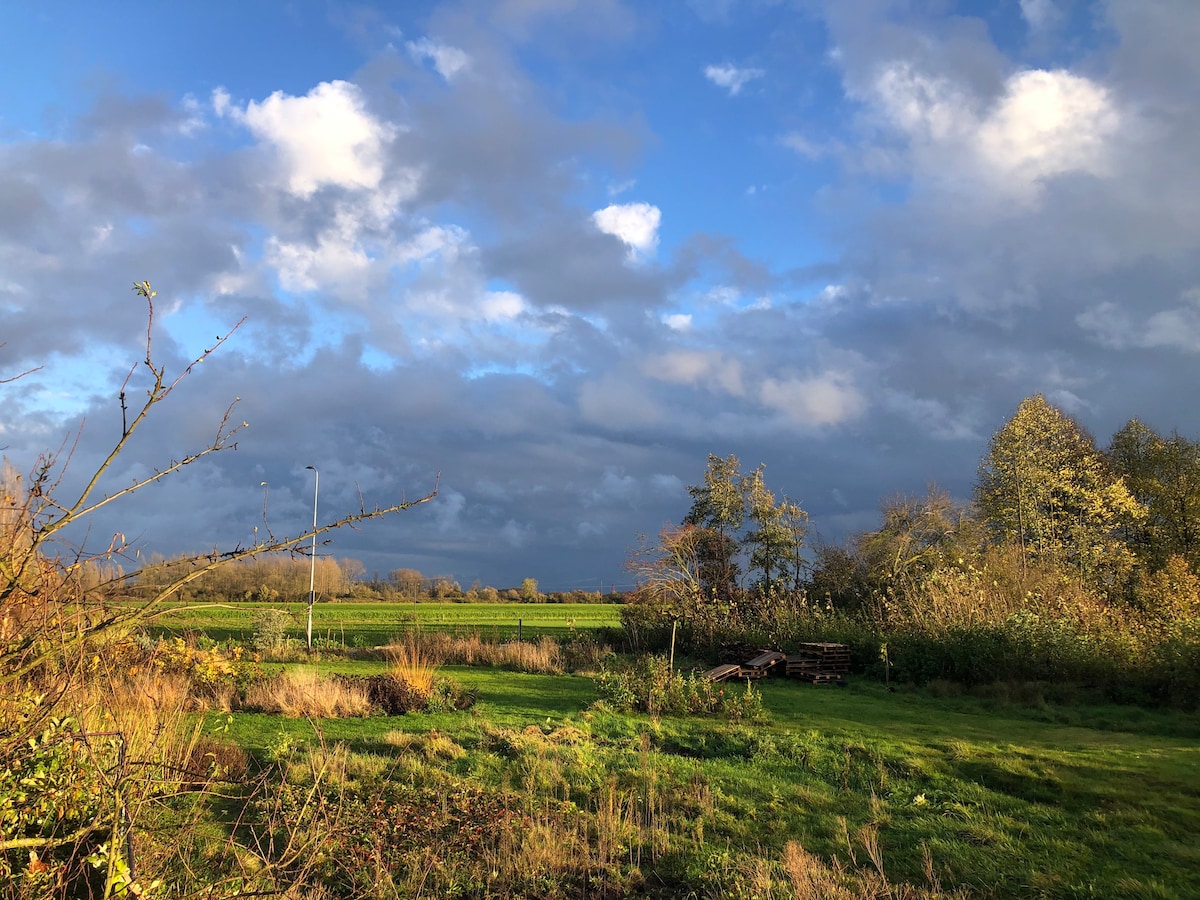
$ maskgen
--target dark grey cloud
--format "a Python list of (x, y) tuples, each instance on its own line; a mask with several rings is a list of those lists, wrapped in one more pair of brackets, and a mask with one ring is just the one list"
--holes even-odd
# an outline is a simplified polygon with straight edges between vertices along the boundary
[[(0, 366), (0, 376), (48, 360), (50, 369), (0, 389), (0, 448), (19, 464), (58, 444), (87, 413), (64, 490), (75, 489), (120, 432), (116, 388), (144, 351), (144, 310), (128, 284), (149, 277), (161, 291), (155, 354), (175, 372), (244, 314), (248, 322), (161, 407), (104, 482), (109, 491), (206, 442), (234, 397), (239, 448), (213, 456), (96, 521), (88, 544), (105, 545), (116, 530), (168, 554), (253, 539), (268, 481), (269, 525), (278, 535), (303, 530), (311, 515), (312, 472), (319, 466), (322, 517), (421, 494), (442, 474), (440, 500), (389, 521), (335, 536), (328, 552), (363, 559), (369, 572), (405, 566), (506, 586), (532, 575), (549, 588), (614, 582), (635, 536), (681, 518), (708, 453), (738, 453), (747, 469), (765, 462), (770, 487), (802, 501), (825, 539), (873, 525), (880, 499), (936, 481), (967, 497), (984, 444), (1025, 395), (1042, 390), (1105, 440), (1133, 414), (1164, 430), (1190, 428), (1190, 388), (1200, 374), (1200, 254), (1193, 225), (1200, 213), (1200, 109), (1188, 93), (1196, 65), (1187, 36), (1200, 26), (1200, 12), (1176, 3), (1111, 3), (1100, 9), (1114, 40), (1084, 56), (1022, 60), (981, 21), (908, 4), (841, 0), (823, 12), (846, 98), (816, 161), (797, 155), (795, 166), (837, 167), (814, 204), (834, 250), (805, 265), (760, 258), (711, 228), (643, 260), (591, 222), (594, 170), (631, 173), (654, 137), (635, 103), (587, 120), (568, 120), (554, 91), (526, 74), (532, 36), (580, 32), (587, 5), (513, 3), (463, 8), (428, 21), (429, 37), (466, 52), (472, 64), (450, 80), (404, 50), (384, 51), (355, 78), (366, 114), (395, 127), (376, 174), (337, 170), (305, 191), (290, 188), (284, 155), (235, 116), (128, 91), (106, 93), (57, 141), (17, 137), (0, 146)], [(1017, 101), (1045, 102), (1032, 71), (1084, 105), (1067, 137), (1051, 134), (1049, 162), (1006, 130)], [(615, 52), (651, 33), (614, 4), (595, 52)], [(709, 4), (712, 21), (727, 21), (739, 11)], [(240, 112), (264, 97), (230, 97)]]
[(486, 268), (511, 282), (534, 303), (548, 307), (566, 307), (579, 312), (630, 305), (640, 309), (652, 308), (665, 303), (669, 277), (655, 266), (627, 266), (628, 249), (617, 238), (602, 233), (588, 222), (580, 222), (554, 230), (548, 229), (510, 241), (503, 241), (483, 251)]

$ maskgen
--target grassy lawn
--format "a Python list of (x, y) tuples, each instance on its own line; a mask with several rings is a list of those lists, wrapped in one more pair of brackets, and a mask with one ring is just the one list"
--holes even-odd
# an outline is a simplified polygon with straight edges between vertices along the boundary
[[(487, 637), (514, 638), (520, 630), (526, 638), (544, 635), (563, 636), (572, 631), (591, 631), (602, 627), (619, 625), (620, 604), (461, 603), (405, 602), (339, 602), (315, 604), (313, 612), (313, 639), (344, 647), (370, 647), (383, 644), (405, 631), (422, 628), (458, 633), (479, 633)], [(305, 636), (306, 607), (304, 603), (265, 604), (240, 603), (215, 606), (184, 605), (168, 609), (154, 620), (153, 629), (161, 633), (202, 632), (214, 640), (248, 642), (254, 631), (254, 613), (261, 608), (286, 609), (296, 622), (290, 636), (302, 642)]]
[[(450, 778), (488, 790), (519, 789), (530, 809), (566, 803), (582, 815), (599, 816), (613, 796), (629, 798), (662, 831), (661, 852), (640, 864), (663, 879), (710, 884), (708, 896), (755, 896), (743, 877), (755, 858), (777, 864), (789, 839), (852, 870), (874, 870), (876, 859), (892, 882), (956, 889), (971, 897), (1197, 897), (1200, 885), (1200, 719), (1194, 714), (1103, 708), (1002, 707), (966, 697), (940, 699), (917, 693), (889, 693), (876, 684), (854, 683), (844, 689), (770, 680), (761, 686), (767, 718), (759, 723), (620, 714), (589, 708), (597, 695), (590, 679), (449, 666), (442, 671), (478, 690), (479, 703), (467, 712), (311, 722), (235, 712), (228, 734), (261, 755), (283, 732), (315, 745), (318, 731), (326, 741), (346, 741), (362, 769), (413, 783), (439, 784)], [(362, 674), (383, 670), (382, 662), (321, 662), (322, 670)], [(442, 757), (428, 748), (456, 746)]]

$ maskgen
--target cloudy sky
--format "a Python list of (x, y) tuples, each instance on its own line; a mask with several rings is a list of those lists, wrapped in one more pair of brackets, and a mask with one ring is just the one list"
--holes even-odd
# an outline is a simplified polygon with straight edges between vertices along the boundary
[(245, 316), (245, 324), (156, 414), (110, 473), (109, 490), (207, 442), (231, 400), (243, 429), (236, 450), (212, 456), (95, 520), (86, 541), (98, 550), (118, 530), (149, 552), (180, 553), (245, 542), (261, 522), (265, 480), (271, 529), (296, 534), (311, 520), (312, 464), (319, 468), (322, 521), (356, 508), (421, 495), (442, 475), (434, 503), (335, 537), (327, 552), (363, 560), (369, 572), (404, 567), (505, 587), (532, 575), (548, 590), (628, 583), (622, 564), (637, 535), (681, 519), (710, 452), (766, 465), (768, 486), (801, 502), (824, 541), (874, 525), (880, 499), (936, 482), (966, 498), (987, 440), (1025, 396), (1040, 391), (1089, 426), (1102, 445), (1129, 417), (1195, 437), (1200, 330), (1200, 5), (1192, 0), (675, 0), (503, 0), (365, 5), (265, 2), (6, 4), (0, 39), (0, 378), (40, 364), (42, 371), (0, 388), (0, 449), (24, 471), (86, 421), (63, 490), (90, 471), (120, 433), (119, 387), (145, 350), (145, 309), (129, 286), (147, 278), (157, 290), (155, 358), (175, 372)]

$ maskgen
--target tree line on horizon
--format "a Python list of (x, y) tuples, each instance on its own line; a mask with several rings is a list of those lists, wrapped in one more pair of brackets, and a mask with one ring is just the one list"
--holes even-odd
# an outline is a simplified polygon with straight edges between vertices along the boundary
[[(247, 558), (206, 573), (178, 592), (178, 600), (270, 603), (299, 602), (307, 596), (311, 574), (318, 601), (334, 600), (353, 601), (431, 601), (454, 602), (596, 603), (620, 601), (620, 594), (580, 590), (543, 592), (535, 578), (527, 577), (517, 586), (498, 588), (477, 581), (465, 589), (450, 575), (426, 575), (414, 568), (399, 568), (367, 577), (365, 566), (359, 559), (318, 556), (313, 566), (305, 550), (289, 556), (269, 555)], [(196, 562), (187, 554), (172, 561), (156, 554), (136, 579), (136, 590), (153, 591), (171, 583)], [(97, 572), (88, 582), (104, 583)]]

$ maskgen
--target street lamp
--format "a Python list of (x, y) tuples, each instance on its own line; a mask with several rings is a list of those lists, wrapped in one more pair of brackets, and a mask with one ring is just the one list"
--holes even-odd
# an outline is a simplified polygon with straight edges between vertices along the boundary
[(312, 647), (312, 628), (313, 608), (315, 600), (315, 557), (317, 522), (317, 505), (319, 485), (319, 472), (315, 466), (309, 465), (304, 468), (314, 471), (313, 531), (312, 536), (312, 544), (310, 556), (310, 587), (308, 595), (306, 639), (308, 652), (311, 653)]
[[(264, 488), (263, 495), (263, 506), (262, 515), (264, 528), (269, 534), (269, 529), (267, 526), (267, 512), (269, 488), (268, 482), (263, 481), (259, 484)], [(255, 532), (257, 533), (257, 526), (255, 526)], [(268, 540), (264, 536), (263, 541)]]

